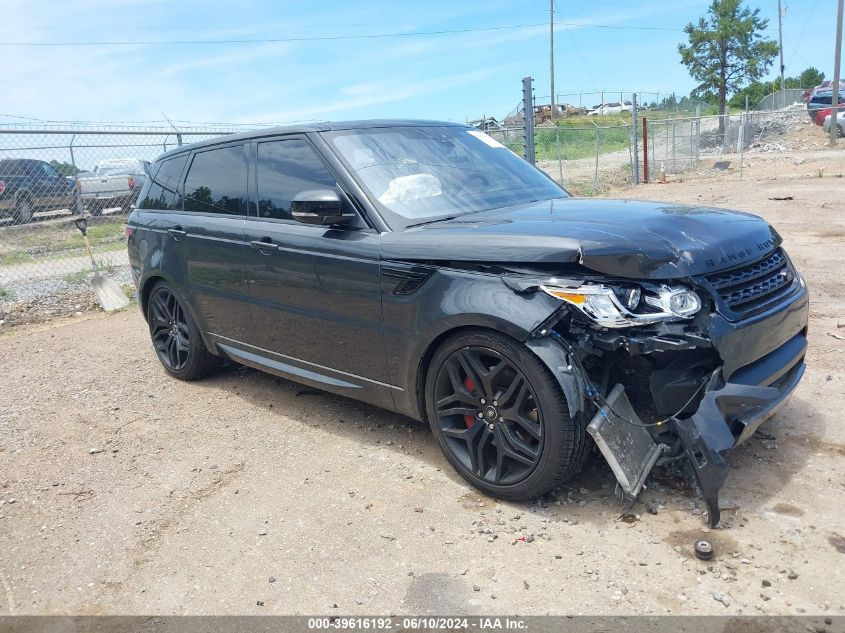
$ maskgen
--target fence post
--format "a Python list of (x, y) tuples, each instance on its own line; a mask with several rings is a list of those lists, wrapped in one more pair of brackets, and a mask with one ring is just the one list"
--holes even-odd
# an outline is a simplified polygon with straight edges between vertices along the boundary
[(745, 128), (747, 113), (741, 113), (740, 118), (740, 126), (738, 136), (738, 151), (740, 155), (740, 181), (743, 177), (744, 149), (744, 144)]
[(673, 119), (672, 124), (672, 167), (673, 173), (677, 173), (676, 156), (676, 119)]
[(536, 161), (535, 156), (534, 122), (534, 116), (532, 78), (530, 76), (522, 78), (523, 90), (523, 120), (524, 132), (525, 158), (531, 165), (535, 165)]
[(693, 135), (693, 130), (694, 122), (690, 121), (690, 155), (689, 153), (690, 158), (690, 162), (689, 167), (693, 167), (693, 160), (695, 156), (695, 147), (693, 143), (695, 139)]
[(76, 136), (75, 134), (71, 136), (69, 147), (69, 151), (70, 155), (71, 163), (74, 169), (74, 176), (76, 176), (79, 171), (76, 166), (73, 145)]
[(556, 139), (557, 155), (559, 166), (559, 174), (560, 184), (563, 185), (563, 170), (562, 163), (563, 159), (562, 154), (562, 150), (560, 138), (560, 127), (555, 123)]
[(649, 183), (649, 166), (648, 143), (648, 124), (647, 119), (645, 116), (642, 123), (643, 127), (642, 135), (643, 139), (643, 183)]
[(632, 184), (639, 184), (638, 142), (637, 113), (637, 94), (632, 92), (632, 175)]
[(699, 103), (696, 108), (695, 136), (695, 157), (696, 165), (700, 160), (700, 140), (701, 118), (701, 107)]
[(594, 178), (596, 190), (599, 186), (598, 168), (599, 166), (599, 148), (600, 144), (599, 135), (599, 126), (595, 122), (591, 120), (591, 121), (595, 127), (595, 174)]

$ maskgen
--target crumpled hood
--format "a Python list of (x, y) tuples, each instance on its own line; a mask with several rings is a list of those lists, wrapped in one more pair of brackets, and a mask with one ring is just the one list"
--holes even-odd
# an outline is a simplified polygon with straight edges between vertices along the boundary
[(635, 279), (669, 279), (693, 276), (731, 267), (759, 258), (780, 244), (781, 238), (771, 226), (759, 217), (741, 212), (695, 206), (641, 201), (566, 198), (474, 213), (449, 220), (382, 235), (382, 255), (384, 259), (412, 261), (463, 261), (509, 263), (578, 263), (592, 270), (610, 275)]

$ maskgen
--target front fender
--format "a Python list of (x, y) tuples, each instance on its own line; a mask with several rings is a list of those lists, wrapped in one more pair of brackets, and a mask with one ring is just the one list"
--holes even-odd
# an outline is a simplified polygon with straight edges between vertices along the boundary
[(404, 390), (394, 394), (397, 410), (418, 419), (422, 418), (420, 402), (427, 362), (442, 340), (456, 330), (470, 327), (491, 329), (523, 341), (559, 307), (560, 302), (542, 293), (517, 293), (503, 284), (499, 275), (437, 267), (420, 288), (409, 294), (398, 293), (396, 277), (382, 275), (382, 286), (385, 348), (392, 383)]

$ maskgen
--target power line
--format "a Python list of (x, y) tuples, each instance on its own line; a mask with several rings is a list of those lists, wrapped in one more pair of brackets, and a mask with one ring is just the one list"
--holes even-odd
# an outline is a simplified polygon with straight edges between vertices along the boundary
[(504, 26), (426, 31), (327, 36), (239, 39), (186, 40), (118, 41), (62, 42), (0, 42), (0, 46), (131, 46), (154, 45), (195, 45), (272, 43), (349, 40), (360, 39), (393, 38), (420, 36), (454, 34), (460, 33), (509, 30), (545, 26), (541, 23)]
[[(524, 29), (546, 26), (546, 23), (527, 24), (443, 30), (366, 34), (302, 37), (234, 39), (187, 40), (110, 41), (68, 42), (0, 42), (0, 46), (9, 47), (75, 47), (98, 46), (134, 46), (157, 45), (203, 45), (281, 43), (320, 41), (334, 41), (368, 39), (399, 38), (422, 36), (428, 36)], [(632, 26), (563, 22), (556, 23), (567, 27), (587, 29), (594, 28), (625, 30), (665, 31), (683, 32), (683, 29), (651, 26)]]
[[(281, 25), (277, 24), (269, 24), (219, 27), (219, 26), (125, 26), (121, 25), (117, 27), (107, 26), (73, 26), (69, 29), (68, 25), (56, 26), (20, 26), (0, 25), (0, 31), (107, 31), (113, 30), (128, 31), (164, 31), (185, 32), (208, 31), (224, 32), (241, 31), (259, 31), (277, 28)], [(414, 20), (409, 19), (402, 22), (373, 22), (351, 23), (319, 24), (319, 28), (349, 27), (376, 26), (381, 27), (406, 25)], [(525, 11), (485, 14), (486, 19), (531, 14), (548, 13), (544, 10), (529, 10)], [(441, 23), (460, 20), (460, 17), (436, 21)], [(423, 23), (432, 24), (432, 20), (424, 20)]]
[[(794, 46), (793, 45), (792, 55), (790, 59), (790, 64), (795, 56), (799, 55), (798, 50), (801, 43), (805, 34), (810, 21), (813, 16), (819, 0), (815, 0), (808, 14), (800, 34)], [(803, 57), (800, 58), (803, 60)]]

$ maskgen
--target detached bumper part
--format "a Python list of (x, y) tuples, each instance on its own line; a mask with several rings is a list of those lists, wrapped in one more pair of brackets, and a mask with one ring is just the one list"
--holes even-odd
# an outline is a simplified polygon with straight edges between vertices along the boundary
[(799, 382), (805, 370), (804, 355), (806, 351), (806, 339), (803, 333), (795, 336), (773, 352), (734, 372), (726, 382), (721, 367), (711, 375), (698, 409), (690, 418), (673, 420), (675, 429), (682, 442), (697, 478), (708, 512), (710, 526), (715, 527), (720, 519), (718, 494), (727, 476), (728, 465), (721, 453), (734, 447), (748, 439), (760, 425), (775, 414), (786, 401)]
[[(727, 478), (728, 464), (722, 454), (745, 441), (765, 421), (775, 414), (798, 384), (805, 370), (806, 338), (802, 332), (760, 359), (735, 371), (726, 382), (721, 366), (711, 374), (698, 408), (692, 416), (684, 419), (672, 418), (674, 429), (681, 441), (695, 474), (707, 508), (710, 527), (716, 527), (720, 520), (719, 491)], [(635, 497), (639, 494), (647, 477), (663, 453), (670, 449), (664, 444), (658, 444), (640, 420), (630, 403), (622, 385), (616, 384), (607, 398), (607, 406), (602, 406), (588, 425), (587, 429), (610, 466), (620, 486), (626, 494)]]

